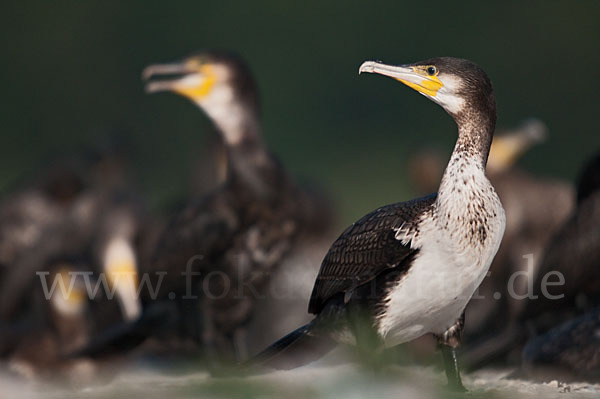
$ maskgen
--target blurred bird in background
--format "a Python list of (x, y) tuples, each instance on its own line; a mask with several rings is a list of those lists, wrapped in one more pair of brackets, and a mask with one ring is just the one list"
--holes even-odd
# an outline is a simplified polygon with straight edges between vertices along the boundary
[[(248, 344), (247, 326), (258, 312), (257, 300), (268, 296), (268, 288), (273, 276), (303, 237), (314, 237), (331, 225), (331, 208), (328, 198), (318, 190), (305, 189), (290, 177), (279, 162), (267, 149), (262, 137), (256, 84), (247, 66), (237, 55), (211, 51), (196, 54), (174, 63), (151, 65), (143, 71), (147, 92), (152, 93), (166, 91), (181, 95), (193, 101), (214, 123), (221, 136), (225, 152), (216, 156), (218, 162), (214, 165), (217, 187), (208, 194), (193, 199), (176, 214), (161, 234), (152, 258), (141, 270), (160, 286), (154, 298), (142, 291), (144, 307), (153, 316), (151, 309), (166, 302), (177, 303), (183, 324), (212, 360), (227, 362), (246, 357)], [(101, 350), (103, 341), (109, 344), (135, 337), (135, 344), (148, 328), (143, 316), (137, 324), (119, 334), (109, 333), (109, 339), (100, 337), (94, 351)], [(262, 326), (262, 335), (269, 329)], [(290, 270), (296, 265), (287, 264)]]
[[(101, 329), (106, 323), (117, 322), (119, 315), (119, 308), (114, 301), (109, 301), (100, 289), (96, 298), (89, 298), (84, 275), (92, 268), (75, 260), (62, 259), (46, 263), (43, 276), (45, 283), (33, 279), (27, 287), (28, 293), (27, 298), (19, 307), (19, 318), (16, 322), (3, 326), (1, 333), (4, 351), (3, 356), (10, 371), (27, 378), (57, 379), (70, 384), (91, 382), (98, 369), (97, 365), (87, 359), (68, 359), (64, 356), (75, 348), (86, 343), (96, 329)], [(90, 284), (96, 284), (96, 280), (88, 276)]]
[[(0, 353), (3, 358), (17, 359), (33, 368), (40, 364), (57, 363), (71, 349), (86, 342), (86, 339), (62, 338), (63, 320), (61, 310), (77, 303), (77, 309), (87, 309), (67, 314), (89, 315), (92, 308), (96, 322), (91, 324), (81, 318), (76, 322), (64, 321), (80, 325), (86, 336), (122, 320), (134, 320), (141, 314), (141, 305), (137, 295), (139, 246), (143, 239), (147, 215), (143, 203), (133, 187), (120, 152), (115, 143), (85, 152), (82, 156), (57, 161), (46, 168), (32, 184), (6, 197), (0, 210), (0, 245), (2, 256), (0, 323)], [(57, 278), (72, 281), (74, 290), (62, 303), (54, 295), (44, 303), (39, 292), (45, 279), (48, 286), (57, 286)], [(32, 336), (38, 333), (40, 323), (58, 333), (53, 335), (52, 347), (41, 347), (39, 351), (30, 348), (23, 352)], [(87, 276), (90, 289), (80, 296), (78, 289), (84, 285), (83, 276)], [(76, 270), (74, 278), (67, 270)], [(23, 355), (30, 352), (36, 356)]]
[[(569, 325), (569, 320), (600, 305), (600, 276), (597, 265), (600, 254), (600, 155), (596, 155), (593, 159), (587, 162), (580, 173), (577, 186), (577, 203), (571, 214), (549, 241), (538, 265), (536, 273), (530, 277), (530, 295), (525, 299), (520, 300), (521, 304), (514, 318), (502, 329), (492, 336), (473, 346), (465, 356), (470, 368), (477, 368), (493, 363), (519, 364), (521, 359), (521, 351), (526, 340), (545, 333), (552, 328), (564, 323), (569, 326), (561, 329), (558, 336), (556, 330), (548, 336), (554, 343), (558, 342), (555, 337), (560, 336), (568, 340), (573, 338), (569, 332), (562, 334), (565, 329), (578, 328), (577, 321)], [(532, 364), (539, 355), (540, 348), (549, 353), (560, 349), (553, 344), (541, 345), (543, 338), (536, 338), (523, 356)], [(558, 357), (552, 356), (558, 362)]]

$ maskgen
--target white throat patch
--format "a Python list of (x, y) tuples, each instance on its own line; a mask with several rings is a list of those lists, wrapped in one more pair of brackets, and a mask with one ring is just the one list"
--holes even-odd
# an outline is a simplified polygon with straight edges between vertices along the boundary
[(443, 78), (438, 77), (444, 86), (438, 91), (436, 96), (431, 99), (439, 104), (450, 113), (455, 114), (460, 113), (464, 107), (464, 100), (455, 94), (460, 88), (461, 84), (461, 80), (451, 75), (444, 75)]
[(210, 94), (198, 101), (198, 105), (205, 110), (206, 113), (217, 126), (222, 133), (225, 141), (229, 144), (234, 145), (238, 144), (242, 141), (244, 133), (245, 112), (236, 99), (233, 89), (230, 86), (224, 85), (216, 85)]

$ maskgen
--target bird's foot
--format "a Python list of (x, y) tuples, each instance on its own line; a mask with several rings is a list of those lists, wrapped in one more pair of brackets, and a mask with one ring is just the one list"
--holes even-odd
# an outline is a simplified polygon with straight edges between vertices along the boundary
[(469, 392), (464, 386), (460, 380), (456, 381), (449, 381), (446, 387), (447, 390), (454, 393), (465, 393)]

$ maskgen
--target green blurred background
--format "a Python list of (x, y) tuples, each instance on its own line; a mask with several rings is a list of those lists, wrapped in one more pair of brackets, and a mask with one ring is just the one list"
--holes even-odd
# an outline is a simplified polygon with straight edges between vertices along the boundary
[(487, 71), (494, 83), (498, 105), (498, 127), (511, 127), (530, 115), (544, 120), (550, 128), (550, 141), (526, 155), (520, 164), (537, 174), (573, 179), (583, 160), (600, 147), (598, 127), (600, 80), (600, 1), (428, 1), (257, 1), (56, 1), (5, 1), (0, 7), (2, 22), (1, 106), (0, 187), (9, 187), (39, 164), (39, 160), (82, 149), (116, 127), (123, 130), (132, 144), (131, 158), (143, 190), (156, 208), (185, 191), (193, 159), (214, 132), (206, 117), (185, 99), (169, 94), (145, 96), (139, 73), (148, 63), (170, 61), (202, 48), (232, 49), (242, 54), (251, 66), (261, 90), (265, 139), (292, 173), (330, 188), (339, 205), (345, 223), (382, 204), (406, 199), (412, 194), (405, 171), (408, 153), (428, 145), (450, 152), (456, 137), (453, 121), (437, 106), (391, 79), (356, 74), (361, 61), (372, 58), (400, 64), (443, 54), (473, 59)]

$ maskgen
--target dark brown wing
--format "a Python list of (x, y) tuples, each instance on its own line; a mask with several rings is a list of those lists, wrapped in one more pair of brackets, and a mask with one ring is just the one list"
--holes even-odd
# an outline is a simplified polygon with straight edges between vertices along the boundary
[(323, 261), (312, 293), (309, 305), (309, 312), (315, 314), (319, 313), (327, 301), (335, 294), (353, 289), (370, 281), (387, 269), (396, 267), (414, 252), (409, 243), (405, 245), (399, 240), (395, 238), (396, 230), (401, 227), (410, 228), (416, 221), (417, 216), (429, 209), (437, 197), (437, 193), (429, 196), (411, 201), (384, 206), (366, 215), (343, 232), (341, 236), (334, 242)]
[(164, 297), (171, 291), (179, 293), (186, 288), (185, 274), (190, 264), (190, 270), (208, 272), (217, 257), (231, 245), (233, 236), (239, 228), (238, 205), (229, 190), (223, 189), (214, 192), (197, 202), (186, 207), (177, 214), (164, 229), (157, 240), (156, 247), (149, 263), (141, 266), (143, 273), (147, 273), (154, 288), (161, 281), (158, 297)]

